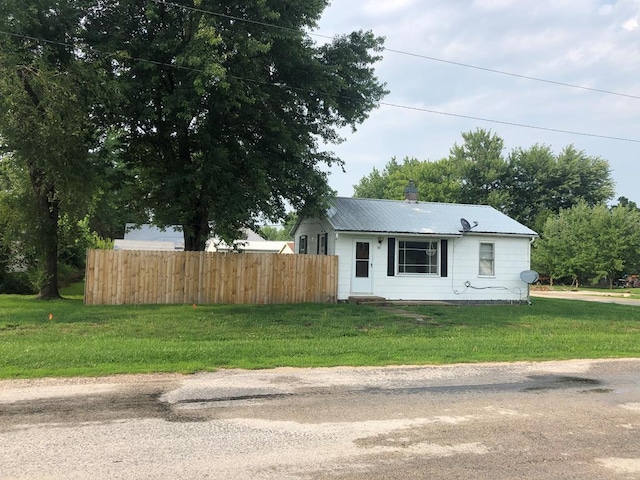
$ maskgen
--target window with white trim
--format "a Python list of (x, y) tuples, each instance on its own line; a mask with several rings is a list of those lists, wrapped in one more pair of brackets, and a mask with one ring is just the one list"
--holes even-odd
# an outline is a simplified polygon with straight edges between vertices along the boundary
[(438, 261), (439, 257), (438, 252), (439, 241), (404, 241), (402, 240), (398, 242), (398, 274), (438, 274)]
[(484, 276), (495, 276), (495, 248), (494, 244), (490, 243), (480, 243), (479, 250), (479, 275)]

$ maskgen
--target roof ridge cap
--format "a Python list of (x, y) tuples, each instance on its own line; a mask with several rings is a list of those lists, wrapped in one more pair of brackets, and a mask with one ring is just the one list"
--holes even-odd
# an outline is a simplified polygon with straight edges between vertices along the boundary
[(490, 208), (500, 212), (500, 210), (490, 205), (478, 204), (468, 203), (470, 204), (455, 202), (442, 202), (427, 201), (407, 202), (401, 199), (381, 199), (377, 198), (355, 197), (337, 196), (336, 199), (341, 199), (361, 201), (369, 201), (386, 202), (406, 204), (422, 205), (426, 204), (437, 205), (445, 205), (456, 206), (469, 207)]

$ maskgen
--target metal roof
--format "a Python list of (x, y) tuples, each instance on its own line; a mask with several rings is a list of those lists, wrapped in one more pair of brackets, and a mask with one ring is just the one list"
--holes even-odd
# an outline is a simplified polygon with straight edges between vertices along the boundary
[(537, 233), (490, 206), (425, 202), (409, 203), (402, 201), (338, 197), (331, 201), (327, 214), (328, 220), (336, 231), (383, 233), (427, 234), (444, 235), (459, 235), (463, 233), (461, 219), (465, 219), (471, 224), (471, 233), (530, 236), (536, 236)]

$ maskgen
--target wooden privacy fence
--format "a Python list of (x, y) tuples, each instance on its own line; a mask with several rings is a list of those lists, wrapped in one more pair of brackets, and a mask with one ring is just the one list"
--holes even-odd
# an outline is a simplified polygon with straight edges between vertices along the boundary
[(209, 304), (214, 303), (247, 304), (298, 303), (308, 302), (323, 303), (336, 301), (338, 260), (336, 256), (312, 255), (284, 255), (278, 254), (182, 252), (117, 250), (89, 250), (87, 254), (84, 301), (86, 305), (140, 304)]

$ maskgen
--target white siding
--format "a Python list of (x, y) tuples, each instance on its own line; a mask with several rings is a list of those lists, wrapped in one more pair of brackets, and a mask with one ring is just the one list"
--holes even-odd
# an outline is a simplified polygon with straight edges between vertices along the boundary
[[(352, 269), (355, 269), (353, 250), (353, 243), (355, 238), (363, 238), (349, 235), (340, 234), (335, 241), (335, 253), (338, 257), (338, 293), (337, 291), (338, 300), (347, 300), (351, 293), (351, 279), (353, 274)], [(372, 254), (373, 270), (375, 270), (377, 263), (377, 256), (374, 251)], [(373, 288), (375, 291), (375, 280), (376, 276), (372, 271), (373, 279)]]
[[(530, 238), (471, 235), (447, 239), (447, 258), (448, 268), (447, 276), (420, 274), (397, 274), (397, 241), (403, 239), (417, 239), (417, 237), (408, 237), (396, 236), (395, 276), (387, 276), (388, 254), (388, 237), (383, 237), (383, 242), (379, 245), (377, 240), (379, 235), (349, 234), (339, 233), (337, 240), (333, 234), (332, 246), (336, 249), (329, 252), (339, 256), (338, 287), (338, 300), (346, 300), (351, 294), (351, 282), (353, 266), (353, 240), (371, 239), (372, 283), (372, 294), (391, 300), (421, 300), (471, 302), (494, 301), (519, 301), (527, 299), (528, 286), (520, 280), (520, 272), (530, 269)], [(493, 243), (495, 247), (495, 277), (479, 276), (479, 243)]]
[(329, 224), (326, 220), (318, 219), (304, 219), (298, 226), (296, 231), (294, 240), (295, 244), (295, 253), (299, 253), (300, 241), (300, 236), (307, 235), (307, 254), (316, 254), (318, 246), (318, 235), (327, 233), (327, 254), (333, 255), (335, 251), (335, 235)]

